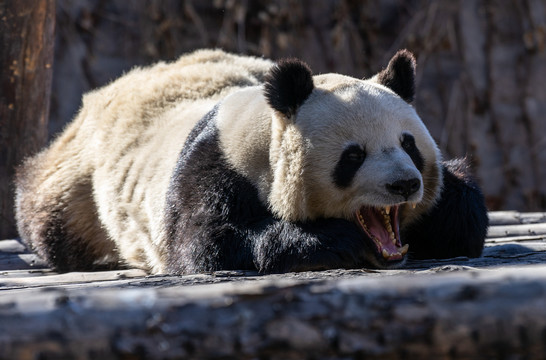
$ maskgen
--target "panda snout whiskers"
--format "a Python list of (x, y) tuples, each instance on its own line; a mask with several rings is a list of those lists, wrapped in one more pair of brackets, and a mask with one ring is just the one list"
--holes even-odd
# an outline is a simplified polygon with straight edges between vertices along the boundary
[(420, 179), (416, 178), (409, 178), (411, 179), (398, 180), (391, 183), (387, 183), (385, 186), (388, 192), (393, 195), (399, 195), (403, 197), (407, 202), (411, 195), (412, 195), (419, 191), (421, 187), (421, 183)]

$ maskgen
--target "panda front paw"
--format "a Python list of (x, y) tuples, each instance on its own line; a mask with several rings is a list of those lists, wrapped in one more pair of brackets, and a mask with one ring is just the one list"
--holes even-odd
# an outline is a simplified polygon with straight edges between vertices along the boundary
[(399, 267), (405, 262), (405, 258), (395, 261), (387, 262), (378, 252), (373, 244), (354, 223), (341, 219), (321, 219), (315, 221), (303, 223), (294, 223), (278, 221), (269, 226), (256, 240), (254, 244), (254, 262), (257, 269), (263, 273), (274, 273), (312, 271), (342, 268), (361, 268), (365, 267), (382, 268)]

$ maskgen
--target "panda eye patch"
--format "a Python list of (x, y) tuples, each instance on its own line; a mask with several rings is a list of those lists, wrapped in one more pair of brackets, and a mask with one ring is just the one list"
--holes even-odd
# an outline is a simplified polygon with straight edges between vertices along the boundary
[(333, 175), (334, 182), (338, 187), (343, 188), (349, 186), (356, 173), (366, 158), (366, 154), (365, 150), (358, 145), (351, 145), (343, 151), (337, 164), (334, 170)]
[(417, 147), (415, 142), (415, 138), (410, 134), (404, 133), (401, 139), (401, 145), (404, 151), (409, 155), (417, 169), (422, 173), (424, 166), (424, 160), (422, 155)]

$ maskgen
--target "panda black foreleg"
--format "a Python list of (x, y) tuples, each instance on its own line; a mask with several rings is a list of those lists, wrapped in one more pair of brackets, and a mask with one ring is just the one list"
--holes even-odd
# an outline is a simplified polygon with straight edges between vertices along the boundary
[(442, 163), (444, 183), (440, 198), (436, 205), (417, 221), (402, 231), (402, 241), (410, 244), (410, 257), (417, 259), (450, 258), (460, 256), (477, 257), (481, 255), (488, 226), (488, 217), (483, 195), (478, 186), (468, 173), (467, 166), (463, 158)]
[(320, 270), (336, 268), (355, 268), (365, 266), (367, 257), (373, 255), (373, 249), (368, 249), (369, 244), (362, 240), (362, 236), (355, 224), (344, 219), (324, 219), (302, 223), (294, 223), (274, 219), (265, 227), (256, 232), (253, 238), (253, 256), (255, 265), (260, 272), (269, 273)]

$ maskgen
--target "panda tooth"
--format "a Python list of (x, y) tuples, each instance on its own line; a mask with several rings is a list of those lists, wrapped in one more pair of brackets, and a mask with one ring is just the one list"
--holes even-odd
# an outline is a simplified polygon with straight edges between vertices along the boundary
[(368, 230), (368, 228), (361, 214), (359, 212), (358, 217), (362, 226), (365, 230)]
[(412, 203), (412, 208), (415, 209), (417, 205), (417, 203)]
[(391, 206), (386, 206), (385, 208), (385, 212), (388, 216), (390, 213)]
[(399, 252), (403, 255), (404, 255), (408, 252), (409, 246), (409, 244), (405, 244), (404, 246), (399, 249)]
[(383, 249), (382, 252), (382, 256), (386, 259), (388, 259), (390, 256), (386, 249)]
[(364, 229), (364, 230), (368, 230), (368, 224), (367, 226), (365, 221), (364, 223), (364, 219), (361, 214), (358, 214), (358, 218), (360, 221), (360, 223)]

